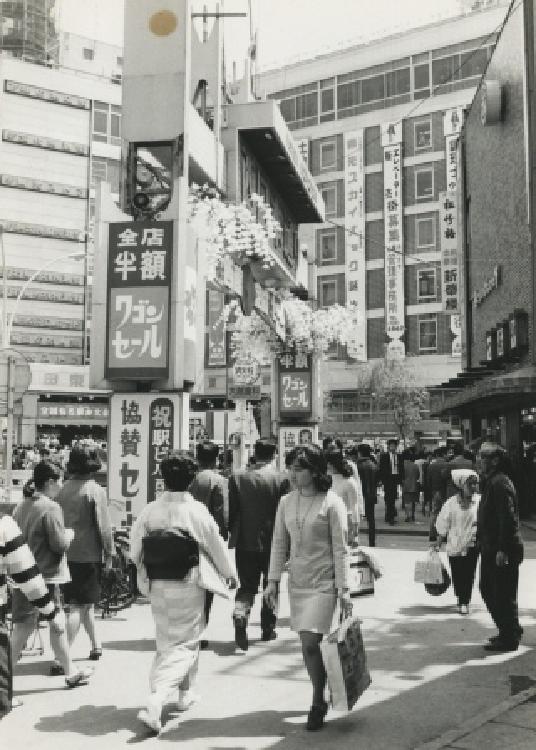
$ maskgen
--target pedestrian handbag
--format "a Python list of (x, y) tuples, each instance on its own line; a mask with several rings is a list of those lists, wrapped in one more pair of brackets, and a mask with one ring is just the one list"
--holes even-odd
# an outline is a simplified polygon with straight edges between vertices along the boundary
[(430, 549), (426, 558), (415, 562), (414, 577), (414, 581), (418, 583), (429, 584), (442, 584), (443, 582), (442, 564), (438, 553), (435, 549)]
[(350, 549), (349, 587), (350, 596), (354, 597), (369, 594), (374, 594), (374, 586), (375, 576), (373, 570), (367, 555), (360, 548), (354, 547)]
[(160, 529), (149, 532), (142, 540), (142, 547), (143, 563), (147, 571), (147, 575), (150, 580), (183, 580), (193, 567), (199, 565), (199, 547), (197, 542), (188, 531), (181, 529)]
[(444, 564), (441, 562), (442, 572), (442, 583), (425, 583), (425, 589), (430, 595), (435, 596), (439, 596), (446, 592), (450, 586), (451, 580), (450, 576)]
[(371, 683), (371, 679), (367, 666), (366, 656), (359, 619), (352, 616), (343, 620), (337, 629), (321, 642), (320, 647), (325, 668), (331, 696), (331, 703), (334, 710), (341, 711), (348, 711), (352, 709), (358, 699)]

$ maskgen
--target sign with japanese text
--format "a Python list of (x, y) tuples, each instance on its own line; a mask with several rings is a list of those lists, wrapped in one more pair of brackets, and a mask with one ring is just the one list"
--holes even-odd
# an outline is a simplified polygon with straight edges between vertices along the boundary
[(300, 446), (315, 444), (319, 444), (318, 431), (318, 425), (305, 425), (281, 425), (279, 429), (279, 450), (278, 452), (280, 464), (280, 468), (284, 470), (284, 462), (286, 454), (291, 450)]
[(452, 339), (452, 344), (451, 355), (454, 357), (461, 357), (462, 353), (462, 338), (461, 319), (460, 315), (450, 315), (450, 323)]
[(444, 136), (459, 135), (463, 124), (463, 107), (457, 107), (446, 111), (443, 118), (443, 126)]
[(385, 249), (385, 310), (386, 332), (388, 339), (387, 350), (388, 356), (405, 357), (405, 345), (402, 339), (405, 329), (403, 216), (402, 191), (402, 143), (384, 147), (384, 227)]
[(308, 167), (309, 165), (309, 138), (297, 138), (296, 141), (297, 146), (303, 160)]
[(107, 424), (109, 409), (107, 404), (85, 403), (76, 403), (38, 402), (37, 407), (37, 421), (44, 419), (48, 422), (54, 422), (59, 424), (68, 423), (75, 423), (82, 424), (87, 421), (96, 422)]
[(108, 475), (108, 486), (110, 501), (115, 520), (130, 526), (147, 502), (153, 501), (164, 488), (159, 472), (160, 462), (168, 451), (179, 445), (179, 418), (180, 410), (179, 395), (171, 394), (163, 396), (155, 393), (114, 393), (110, 400), (110, 421)]
[(351, 329), (347, 345), (347, 354), (358, 361), (366, 361), (367, 351), (366, 286), (365, 229), (364, 182), (364, 146), (363, 129), (344, 133), (345, 199), (346, 261), (346, 300), (352, 316)]
[(133, 222), (111, 223), (109, 228), (108, 282), (107, 337), (106, 377), (110, 379), (129, 379), (134, 380), (164, 378), (168, 376), (168, 345), (173, 239), (173, 221), (160, 222)]
[(230, 382), (228, 386), (228, 397), (234, 400), (241, 399), (250, 399), (260, 400), (261, 396), (261, 369), (257, 361), (252, 359), (242, 358), (234, 361), (232, 369)]
[(446, 149), (446, 165), (447, 187), (447, 192), (454, 192), (457, 190), (458, 178), (458, 136), (456, 135), (445, 137)]
[(312, 356), (304, 353), (287, 352), (281, 355), (277, 361), (278, 369), (279, 415), (281, 421), (308, 419), (312, 413), (312, 399), (313, 395), (312, 388)]
[(448, 191), (440, 193), (440, 210), (439, 214), (440, 224), (441, 277), (442, 297), (442, 304), (445, 311), (453, 313), (458, 313), (458, 240), (457, 217), (457, 193)]
[(206, 359), (207, 367), (221, 367), (226, 365), (226, 336), (224, 314), (225, 300), (225, 296), (222, 292), (212, 289), (207, 289), (207, 346)]
[(393, 145), (397, 145), (401, 144), (403, 139), (402, 134), (402, 121), (398, 121), (393, 123), (381, 123), (381, 144), (383, 148)]

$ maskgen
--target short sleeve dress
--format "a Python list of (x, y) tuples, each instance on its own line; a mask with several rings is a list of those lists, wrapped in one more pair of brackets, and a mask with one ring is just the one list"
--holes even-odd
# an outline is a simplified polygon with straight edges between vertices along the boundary
[(347, 511), (343, 500), (331, 490), (308, 497), (301, 495), (299, 490), (294, 490), (281, 499), (276, 517), (268, 578), (279, 582), (287, 556), (287, 551), (290, 544), (289, 573), (288, 585), (291, 617), (291, 629), (296, 632), (307, 631), (326, 634), (330, 632), (337, 601), (337, 591), (348, 587), (349, 565)]

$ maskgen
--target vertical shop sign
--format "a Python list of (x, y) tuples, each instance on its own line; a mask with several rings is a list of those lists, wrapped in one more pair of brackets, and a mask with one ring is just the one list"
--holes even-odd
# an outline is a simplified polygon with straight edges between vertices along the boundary
[(285, 468), (284, 463), (286, 454), (291, 450), (297, 447), (314, 444), (319, 445), (318, 428), (318, 424), (300, 425), (290, 425), (282, 424), (279, 429), (279, 460), (281, 470)]
[(225, 297), (223, 293), (217, 290), (207, 289), (207, 350), (206, 357), (207, 367), (220, 367), (226, 365), (226, 341), (224, 313)]
[(106, 378), (112, 379), (130, 379), (134, 380), (164, 378), (168, 376), (168, 341), (173, 240), (173, 221), (160, 222), (131, 222), (111, 223), (109, 229)]
[(296, 140), (296, 144), (299, 152), (303, 160), (308, 167), (309, 165), (309, 138), (300, 138)]
[(162, 397), (154, 400), (150, 405), (149, 424), (148, 483), (147, 501), (151, 503), (164, 489), (163, 479), (160, 474), (160, 464), (165, 455), (174, 447), (174, 405), (170, 399)]
[(289, 352), (281, 355), (278, 361), (278, 377), (279, 409), (280, 421), (285, 422), (310, 418), (312, 414), (312, 399), (313, 395), (312, 386), (312, 356), (304, 353)]
[(458, 239), (457, 216), (457, 196), (455, 192), (443, 192), (439, 194), (440, 202), (440, 217), (441, 280), (443, 309), (448, 312), (454, 314), (458, 313)]
[(384, 146), (384, 216), (385, 260), (385, 306), (386, 332), (388, 339), (387, 350), (388, 356), (405, 357), (405, 345), (402, 339), (405, 329), (404, 280), (402, 178), (402, 143)]
[(445, 137), (446, 149), (446, 165), (447, 187), (447, 192), (456, 192), (458, 180), (458, 136), (454, 135)]
[(366, 361), (367, 351), (366, 288), (365, 235), (364, 178), (364, 147), (363, 130), (344, 133), (345, 198), (346, 264), (346, 299), (351, 315), (351, 330), (348, 338), (347, 351), (349, 356), (359, 361)]

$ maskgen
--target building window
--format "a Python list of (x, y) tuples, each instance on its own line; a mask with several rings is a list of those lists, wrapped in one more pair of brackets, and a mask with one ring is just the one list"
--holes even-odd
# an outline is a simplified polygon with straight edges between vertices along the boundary
[(335, 78), (331, 78), (320, 81), (320, 122), (329, 121), (335, 119)]
[(436, 242), (435, 235), (435, 219), (431, 216), (426, 218), (416, 218), (416, 244), (417, 248), (435, 247)]
[(417, 168), (415, 171), (415, 198), (418, 200), (424, 200), (433, 198), (434, 194), (434, 183), (433, 166)]
[(86, 60), (90, 61), (94, 59), (94, 50), (90, 48), (83, 48), (82, 52), (83, 54), (83, 59)]
[(326, 217), (332, 217), (337, 215), (337, 183), (326, 183), (321, 186), (321, 194), (325, 204), (325, 209)]
[(320, 307), (328, 307), (337, 303), (337, 279), (331, 279), (329, 280), (324, 280), (320, 281)]
[(428, 316), (421, 316), (419, 319), (419, 353), (428, 353), (437, 352), (437, 315), (430, 315)]
[(122, 67), (123, 65), (123, 58), (122, 56), (118, 56), (116, 59), (116, 63), (118, 67)]
[(418, 302), (428, 302), (436, 300), (436, 291), (437, 287), (436, 274), (436, 268), (429, 268), (427, 269), (419, 269), (417, 272), (417, 292)]
[(98, 101), (94, 101), (93, 106), (93, 140), (117, 145), (121, 145), (121, 107), (104, 102)]
[(320, 169), (335, 169), (337, 157), (336, 150), (336, 140), (331, 140), (329, 141), (320, 142)]
[(337, 260), (337, 233), (335, 229), (331, 230), (325, 230), (320, 233), (320, 262), (332, 262)]
[(118, 194), (120, 186), (120, 162), (110, 159), (93, 157), (91, 161), (91, 187), (94, 187), (101, 182), (108, 182), (112, 193)]
[(426, 120), (422, 120), (414, 123), (414, 138), (415, 150), (416, 152), (432, 149), (432, 130), (431, 119), (427, 118)]
[(425, 63), (423, 64), (415, 65), (414, 70), (414, 99), (426, 98), (430, 93), (430, 70), (429, 63)]

